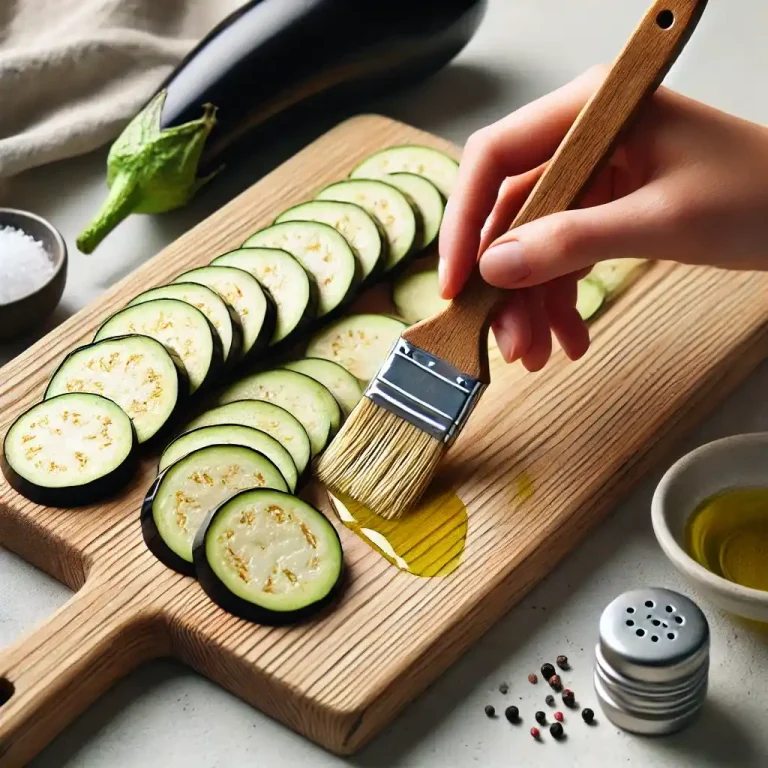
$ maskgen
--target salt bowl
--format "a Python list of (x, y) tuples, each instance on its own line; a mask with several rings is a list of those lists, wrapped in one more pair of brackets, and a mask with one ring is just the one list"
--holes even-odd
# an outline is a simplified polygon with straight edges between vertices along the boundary
[(17, 338), (48, 319), (60, 301), (66, 283), (67, 263), (67, 249), (61, 234), (46, 220), (30, 212), (0, 207), (0, 341), (7, 341)]

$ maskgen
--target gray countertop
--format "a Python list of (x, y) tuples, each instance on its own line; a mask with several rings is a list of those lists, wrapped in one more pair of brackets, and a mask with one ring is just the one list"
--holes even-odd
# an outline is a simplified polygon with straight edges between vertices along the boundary
[[(526, 675), (560, 652), (569, 655), (574, 669), (565, 678), (582, 705), (596, 706), (590, 682), (597, 620), (605, 604), (625, 589), (651, 583), (694, 594), (669, 564), (653, 539), (648, 506), (659, 473), (646, 479), (600, 528), (368, 747), (346, 761), (328, 754), (173, 661), (146, 665), (117, 686), (42, 752), (34, 767), (105, 766), (111, 768), (156, 765), (192, 768), (242, 764), (284, 767), (354, 765), (361, 767), (507, 765), (768, 766), (768, 637), (700, 601), (711, 623), (713, 638), (709, 699), (700, 721), (684, 733), (662, 739), (641, 739), (619, 732), (598, 715), (599, 723), (591, 730), (566, 709), (566, 741), (535, 743), (528, 734), (535, 710), (543, 707), (544, 685), (530, 686)], [(463, 143), (474, 130), (567, 81), (592, 64), (612, 59), (649, 3), (642, 0), (491, 0), (489, 13), (476, 38), (453, 64), (425, 83), (368, 107)], [(28, 173), (10, 182), (5, 201), (47, 216), (60, 228), (71, 248), (71, 271), (65, 296), (53, 322), (64, 319), (329, 126), (316, 124), (285, 138), (226, 175), (186, 209), (157, 218), (135, 217), (120, 227), (91, 258), (74, 250), (74, 238), (101, 200), (105, 151)], [(768, 122), (765, 80), (768, 75), (768, 4), (763, 0), (712, 0), (698, 31), (667, 81), (671, 87), (753, 120)], [(68, 598), (68, 590), (0, 548), (0, 647), (10, 644), (49, 615)], [(768, 366), (767, 362), (679, 447), (678, 453), (723, 435), (768, 429)], [(517, 727), (484, 717), (483, 707), (490, 702), (500, 711), (511, 702), (519, 706), (525, 723)], [(0, 348), (0, 363), (11, 358), (20, 346)], [(497, 691), (501, 681), (511, 685), (506, 697)]]

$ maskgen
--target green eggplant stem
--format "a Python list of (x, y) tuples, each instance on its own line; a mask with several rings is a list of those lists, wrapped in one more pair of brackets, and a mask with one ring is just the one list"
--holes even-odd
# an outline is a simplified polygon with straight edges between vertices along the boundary
[(205, 142), (216, 123), (216, 107), (211, 104), (203, 104), (201, 118), (168, 128), (161, 128), (161, 116), (166, 93), (162, 90), (133, 119), (111, 147), (107, 161), (107, 179), (109, 194), (97, 215), (77, 239), (77, 246), (83, 253), (90, 254), (116, 226), (131, 213), (158, 214), (178, 208), (186, 204), (211, 177), (198, 178), (197, 172)]
[(109, 193), (96, 216), (83, 232), (79, 236), (76, 241), (78, 249), (85, 254), (90, 254), (117, 225), (136, 209), (140, 196), (140, 188), (135, 174), (128, 172), (116, 176), (109, 189)]

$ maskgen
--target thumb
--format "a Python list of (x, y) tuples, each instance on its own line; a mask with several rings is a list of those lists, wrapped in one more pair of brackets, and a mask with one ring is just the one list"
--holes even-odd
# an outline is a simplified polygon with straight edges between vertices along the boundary
[(519, 288), (537, 285), (592, 266), (598, 262), (608, 259), (636, 257), (657, 253), (661, 232), (659, 217), (653, 213), (659, 209), (649, 200), (645, 202), (638, 191), (623, 198), (600, 206), (572, 210), (547, 216), (515, 228), (493, 242), (480, 258), (479, 266), (482, 277), (490, 284), (503, 288)]

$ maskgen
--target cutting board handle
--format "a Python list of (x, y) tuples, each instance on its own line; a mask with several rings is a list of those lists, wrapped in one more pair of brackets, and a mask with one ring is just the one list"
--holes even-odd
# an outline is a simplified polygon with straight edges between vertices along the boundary
[[(609, 157), (623, 133), (633, 122), (639, 109), (656, 90), (682, 51), (704, 12), (708, 0), (655, 0), (615, 61), (600, 87), (582, 109), (512, 224), (512, 229), (539, 218), (571, 208)], [(486, 383), (489, 379), (488, 354), (488, 330), (497, 306), (509, 295), (509, 291), (488, 285), (476, 267), (464, 289), (441, 314), (415, 325), (403, 333), (403, 337), (418, 347), (446, 359), (460, 370)]]
[(14, 768), (26, 765), (41, 748), (121, 677), (144, 662), (170, 652), (161, 622), (127, 601), (119, 585), (93, 578), (46, 622), (14, 645), (0, 652), (0, 768)]

